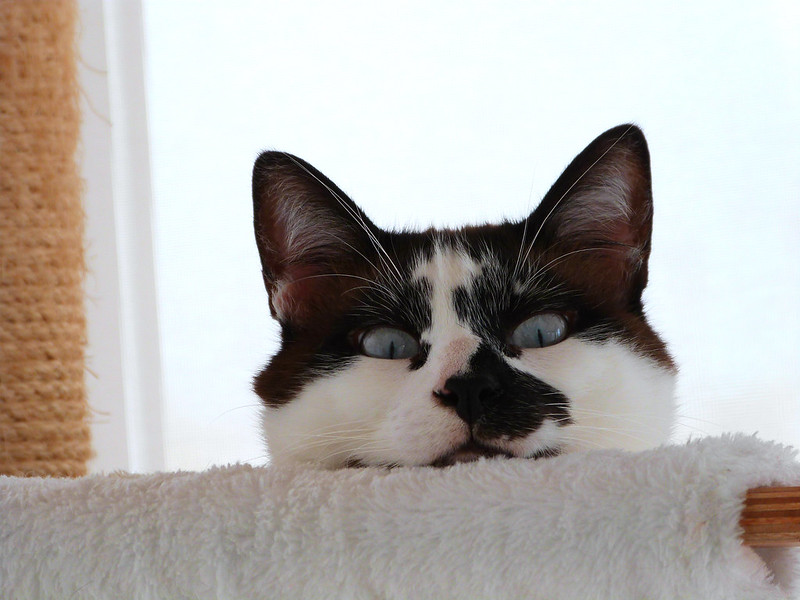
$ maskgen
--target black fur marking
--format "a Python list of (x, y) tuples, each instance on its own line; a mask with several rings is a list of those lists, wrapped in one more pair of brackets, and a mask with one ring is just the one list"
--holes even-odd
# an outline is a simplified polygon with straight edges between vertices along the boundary
[(485, 344), (480, 346), (470, 361), (470, 374), (490, 374), (497, 385), (490, 398), (483, 402), (481, 415), (473, 423), (473, 434), (479, 442), (490, 442), (496, 438), (513, 439), (522, 438), (535, 431), (541, 426), (545, 418), (553, 419), (559, 425), (570, 423), (571, 419), (568, 408), (569, 401), (561, 392), (536, 377), (513, 368), (490, 346)]
[[(418, 338), (422, 331), (430, 328), (432, 318), (430, 301), (431, 291), (430, 283), (425, 280), (411, 280), (409, 275), (404, 281), (392, 283), (380, 283), (381, 287), (376, 286), (363, 289), (359, 301), (348, 317), (353, 324), (353, 328), (365, 328), (382, 325), (400, 328)], [(385, 288), (389, 289), (392, 293), (386, 292)]]
[(513, 281), (511, 277), (512, 267), (507, 264), (496, 265), (494, 260), (487, 261), (484, 257), (485, 270), (467, 286), (459, 286), (453, 290), (453, 306), (459, 319), (480, 337), (493, 344), (507, 356), (518, 357), (521, 350), (508, 344), (508, 337), (519, 324), (537, 313), (554, 312), (564, 315), (568, 322), (568, 335), (574, 335), (590, 341), (603, 342), (622, 333), (622, 328), (593, 308), (587, 305), (580, 293), (573, 291), (554, 277), (541, 277), (537, 286), (523, 285), (521, 292), (514, 291), (522, 282)]
[(430, 344), (421, 340), (419, 353), (411, 359), (409, 366), (409, 370), (417, 370), (424, 366), (427, 361), (429, 355), (430, 349)]
[[(422, 281), (403, 281), (390, 288), (388, 283), (363, 288), (356, 293), (360, 296), (354, 308), (340, 320), (331, 336), (326, 339), (317, 353), (326, 371), (337, 370), (350, 365), (358, 353), (358, 349), (351, 335), (353, 331), (379, 326), (395, 327), (407, 332), (418, 339), (420, 332), (431, 326), (430, 288), (429, 283)], [(392, 293), (386, 292), (387, 287)]]

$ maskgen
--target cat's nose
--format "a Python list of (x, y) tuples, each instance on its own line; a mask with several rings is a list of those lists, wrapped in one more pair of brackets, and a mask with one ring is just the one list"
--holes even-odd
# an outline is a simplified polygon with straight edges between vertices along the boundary
[(443, 404), (454, 408), (458, 416), (468, 424), (472, 424), (483, 415), (486, 404), (494, 400), (497, 396), (501, 387), (496, 377), (488, 373), (478, 373), (451, 377), (446, 381), (442, 390), (436, 394)]

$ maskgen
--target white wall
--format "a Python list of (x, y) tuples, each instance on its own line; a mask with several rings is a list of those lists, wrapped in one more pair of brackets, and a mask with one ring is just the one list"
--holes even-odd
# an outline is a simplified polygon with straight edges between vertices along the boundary
[(261, 460), (265, 454), (257, 432), (256, 400), (248, 381), (275, 348), (276, 329), (269, 319), (251, 230), (250, 167), (260, 149), (280, 148), (305, 157), (333, 179), (384, 226), (460, 223), (521, 216), (533, 207), (569, 160), (598, 133), (621, 122), (634, 121), (642, 126), (651, 144), (656, 209), (651, 284), (647, 293), (651, 319), (668, 340), (680, 364), (681, 427), (676, 437), (738, 429), (800, 445), (800, 268), (800, 184), (797, 168), (800, 162), (800, 19), (796, 3), (648, 2), (561, 3), (541, 2), (185, 2), (153, 0), (144, 2), (147, 100), (153, 180), (158, 304), (164, 377), (164, 423), (167, 467), (199, 467), (232, 460)]

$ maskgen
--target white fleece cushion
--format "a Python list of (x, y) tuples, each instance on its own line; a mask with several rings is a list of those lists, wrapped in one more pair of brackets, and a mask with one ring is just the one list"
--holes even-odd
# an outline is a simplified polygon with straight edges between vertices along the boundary
[(356, 469), (329, 471), (315, 469), (233, 466), (194, 473), (92, 476), (75, 480), (0, 478), (0, 599), (221, 599), (332, 598), (651, 599), (791, 599), (797, 555), (791, 548), (757, 552), (740, 545), (738, 522), (746, 489), (762, 484), (800, 485), (800, 467), (792, 449), (743, 436), (725, 436), (638, 453), (595, 451), (537, 461), (495, 459), (445, 468)]

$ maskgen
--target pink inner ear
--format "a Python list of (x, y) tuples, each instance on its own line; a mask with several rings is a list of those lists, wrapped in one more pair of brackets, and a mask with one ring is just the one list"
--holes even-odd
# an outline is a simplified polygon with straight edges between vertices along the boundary
[(305, 317), (310, 311), (312, 307), (319, 303), (324, 293), (324, 289), (332, 284), (336, 277), (332, 277), (333, 273), (325, 272), (319, 268), (319, 265), (294, 264), (288, 266), (283, 270), (281, 278), (276, 281), (271, 292), (271, 303), (278, 317), (291, 320)]
[(346, 195), (314, 167), (296, 157), (281, 152), (264, 152), (255, 163), (253, 180), (254, 190), (255, 230), (264, 279), (274, 315), (286, 319), (329, 311), (332, 303), (341, 302), (343, 294), (354, 281), (349, 276), (361, 271), (371, 261), (373, 232), (378, 230)]
[(626, 306), (640, 294), (646, 280), (646, 262), (649, 245), (651, 209), (649, 183), (636, 156), (629, 149), (619, 148), (585, 174), (552, 215), (555, 237), (550, 239), (548, 249), (552, 254), (556, 267), (599, 302)]
[[(269, 207), (272, 214), (262, 219), (263, 237), (267, 244), (271, 266), (276, 277), (282, 278), (281, 272), (283, 268), (333, 259), (337, 253), (346, 252), (347, 244), (345, 240), (350, 237), (350, 232), (333, 218), (328, 212), (311, 202), (304, 201), (304, 196), (298, 194), (278, 201)], [(299, 279), (304, 274), (293, 274), (292, 279)]]
[(640, 176), (638, 165), (628, 151), (620, 148), (609, 161), (595, 165), (576, 182), (575, 188), (570, 195), (564, 198), (553, 217), (557, 222), (557, 235), (569, 243), (569, 238), (595, 238), (600, 237), (610, 242), (633, 245), (639, 237), (637, 230), (641, 220), (637, 213), (641, 208), (642, 186), (647, 184)]
[(268, 284), (272, 307), (278, 318), (292, 320), (304, 317), (317, 305), (321, 303), (320, 298), (337, 283), (338, 278), (330, 275), (340, 275), (344, 266), (352, 262), (355, 242), (353, 232), (330, 212), (299, 191), (295, 189), (293, 194), (281, 195), (262, 209), (260, 236), (264, 259), (272, 282)]
[(298, 315), (298, 311), (302, 312), (303, 303), (302, 302), (302, 294), (299, 298), (293, 294), (294, 290), (292, 288), (299, 284), (295, 285), (278, 281), (275, 285), (270, 296), (270, 302), (277, 318), (282, 321), (290, 321), (295, 319)]

